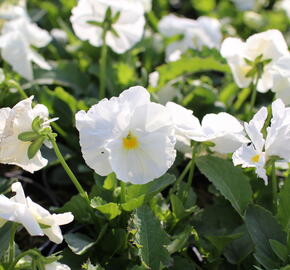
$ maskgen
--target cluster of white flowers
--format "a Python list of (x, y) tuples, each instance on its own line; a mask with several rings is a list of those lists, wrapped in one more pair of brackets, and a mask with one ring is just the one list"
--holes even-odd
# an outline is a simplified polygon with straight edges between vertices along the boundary
[(200, 124), (199, 120), (190, 111), (175, 103), (169, 102), (164, 106), (150, 101), (149, 93), (143, 87), (137, 86), (124, 91), (118, 98), (114, 97), (109, 100), (104, 99), (94, 106), (87, 112), (81, 111), (76, 114), (76, 126), (80, 133), (80, 140), (83, 156), (88, 166), (95, 170), (99, 175), (107, 175), (114, 171), (118, 179), (136, 184), (143, 184), (162, 176), (173, 164), (176, 154), (174, 148), (177, 140), (177, 149), (184, 143), (190, 146), (190, 140), (202, 142), (208, 141), (214, 143), (212, 150), (222, 153), (232, 153), (244, 143), (249, 142), (244, 133), (243, 127), (236, 118), (226, 113), (212, 114), (206, 115)]
[(185, 18), (181, 18), (174, 15), (170, 14), (161, 19), (158, 25), (159, 32), (167, 37), (171, 37), (179, 35), (182, 36), (180, 40), (173, 42), (166, 48), (166, 57), (167, 61), (175, 61), (179, 59), (184, 52), (188, 49), (195, 49), (200, 50), (204, 46), (211, 48), (220, 48), (221, 38), (222, 40), (221, 27), (220, 23), (217, 19), (204, 16), (200, 17), (196, 20)]
[(24, 6), (6, 6), (5, 9), (9, 11), (8, 13), (4, 12), (0, 12), (0, 17), (2, 13), (7, 16), (2, 16), (2, 18), (6, 19), (1, 31), (0, 40), (0, 45), (2, 58), (10, 64), (16, 72), (28, 80), (32, 80), (33, 76), (32, 61), (38, 65), (43, 69), (51, 69), (50, 65), (45, 61), (43, 57), (36, 52), (31, 46), (39, 48), (46, 46), (51, 41), (51, 37), (47, 31), (40, 28), (34, 23), (31, 20)]
[(264, 93), (271, 89), (276, 93), (276, 98), (281, 98), (285, 104), (290, 104), (290, 98), (289, 91), (290, 83), (289, 74), (290, 55), (287, 44), (281, 33), (277, 30), (269, 30), (264, 32), (252, 35), (244, 42), (237, 38), (226, 38), (223, 42), (221, 48), (221, 54), (227, 59), (228, 63), (232, 70), (235, 81), (239, 87), (247, 87), (253, 81), (252, 77), (248, 75), (252, 68), (250, 63), (255, 61), (259, 56), (261, 61), (266, 61), (263, 71), (259, 79), (257, 86), (257, 91)]

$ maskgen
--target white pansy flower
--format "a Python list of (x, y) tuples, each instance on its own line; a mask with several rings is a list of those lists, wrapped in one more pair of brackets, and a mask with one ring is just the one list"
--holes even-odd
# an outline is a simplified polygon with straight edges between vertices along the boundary
[(72, 269), (68, 266), (67, 265), (56, 262), (53, 262), (53, 263), (45, 265), (45, 270), (70, 270)]
[(30, 21), (28, 17), (22, 17), (9, 21), (6, 21), (1, 31), (0, 42), (1, 54), (4, 60), (8, 62), (13, 68), (17, 72), (22, 76), (28, 80), (33, 80), (33, 73), (31, 61), (35, 63), (43, 69), (51, 69), (50, 65), (45, 61), (43, 57), (36, 52), (31, 46), (40, 48), (45, 46), (51, 41), (51, 37), (46, 30), (41, 29), (35, 24)]
[(38, 116), (45, 120), (49, 119), (48, 118), (48, 109), (43, 105), (39, 104), (32, 108), (32, 101), (33, 97), (31, 97), (21, 101), (12, 108), (4, 108), (0, 109), (0, 163), (17, 165), (23, 168), (23, 169), (32, 173), (42, 168), (47, 165), (47, 160), (43, 158), (40, 151), (31, 159), (28, 158), (27, 152), (31, 142), (25, 142), (18, 139), (19, 134), (28, 131), (32, 131), (32, 123), (34, 119)]
[(143, 35), (145, 21), (143, 5), (139, 1), (121, 0), (80, 0), (77, 5), (72, 11), (72, 15), (70, 19), (75, 33), (82, 40), (87, 40), (92, 45), (98, 47), (103, 44), (102, 38), (103, 30), (100, 26), (97, 26), (90, 22), (102, 23), (104, 21), (107, 9), (110, 8), (113, 16), (114, 16), (119, 12), (120, 14), (118, 20), (111, 25), (116, 32), (110, 31), (106, 33), (106, 43), (114, 52), (121, 54), (133, 47), (136, 43), (140, 41)]
[(219, 48), (220, 46), (222, 36), (220, 28), (221, 28), (220, 22), (216, 19), (204, 16), (200, 17), (196, 20), (185, 18), (181, 18), (176, 16), (172, 14), (169, 14), (161, 19), (158, 25), (159, 32), (167, 37), (173, 37), (171, 36), (182, 35), (181, 39), (170, 44), (166, 49), (166, 57), (167, 61), (175, 61), (179, 59), (184, 52), (188, 49), (195, 49), (200, 50), (204, 46), (211, 48)]
[(112, 172), (116, 173), (117, 178), (125, 182), (130, 182), (136, 184), (143, 184), (153, 180), (163, 175), (171, 166), (175, 159), (176, 153), (174, 149), (175, 143), (174, 129), (172, 124), (171, 117), (166, 108), (162, 105), (150, 102), (150, 96), (146, 89), (140, 86), (136, 86), (122, 92), (120, 96), (111, 98), (110, 100), (104, 99), (94, 106), (87, 112), (81, 111), (76, 114), (76, 126), (80, 133), (80, 142), (83, 156), (88, 166), (95, 170), (95, 172), (101, 175), (107, 175)]
[(195, 130), (195, 134), (193, 134), (189, 137), (193, 140), (203, 142), (211, 142), (215, 144), (211, 149), (214, 151), (224, 154), (233, 152), (237, 149), (244, 143), (248, 142), (248, 140), (245, 136), (243, 127), (239, 121), (236, 118), (229, 114), (224, 112), (216, 114), (211, 113), (204, 116), (201, 123), (201, 130)]
[(265, 139), (261, 131), (265, 123), (267, 116), (267, 110), (264, 106), (258, 111), (250, 122), (245, 124), (245, 129), (251, 141), (251, 145), (242, 145), (233, 155), (233, 161), (234, 165), (242, 165), (242, 167), (254, 167), (258, 176), (264, 180), (266, 185), (268, 181), (265, 168), (266, 161), (272, 156), (278, 156), (284, 161), (290, 162), (290, 150), (287, 146), (290, 142), (290, 109), (285, 107), (282, 101), (279, 99), (272, 103), (272, 114), (271, 125), (267, 129), (267, 134)]
[(262, 60), (271, 60), (271, 62), (265, 65), (262, 75), (258, 82), (257, 89), (258, 91), (263, 93), (268, 91), (273, 85), (273, 76), (272, 71), (275, 64), (281, 57), (289, 55), (287, 44), (279, 30), (269, 30), (264, 32), (252, 35), (244, 42), (237, 38), (227, 38), (222, 42), (221, 51), (222, 56), (226, 58), (231, 69), (235, 80), (238, 86), (242, 88), (248, 86), (251, 82), (253, 78), (246, 77), (247, 73), (251, 70), (251, 66), (244, 60), (247, 59), (253, 62), (258, 57), (262, 55)]
[(59, 244), (63, 241), (63, 237), (59, 226), (67, 224), (73, 221), (73, 215), (69, 212), (61, 214), (51, 214), (45, 209), (31, 200), (30, 197), (25, 197), (25, 195), (21, 183), (18, 182), (11, 185), (11, 190), (17, 194), (9, 199), (5, 195), (0, 195), (0, 218), (9, 221), (16, 222), (22, 224), (29, 233), (33, 236), (40, 236), (47, 235), (49, 239), (55, 243)]

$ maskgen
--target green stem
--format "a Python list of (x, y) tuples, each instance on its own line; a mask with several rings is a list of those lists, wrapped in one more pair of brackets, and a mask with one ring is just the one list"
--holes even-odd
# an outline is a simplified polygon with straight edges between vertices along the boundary
[(277, 209), (277, 205), (278, 189), (278, 185), (277, 181), (275, 165), (275, 161), (273, 161), (272, 166), (272, 172), (271, 170), (272, 178), (271, 176), (272, 184), (273, 199), (273, 203), (276, 210)]
[(14, 240), (15, 236), (18, 226), (18, 224), (17, 223), (13, 223), (10, 235), (9, 250), (9, 263), (10, 265), (13, 261), (15, 256), (15, 244)]
[(102, 40), (103, 40), (103, 44), (101, 50), (101, 55), (99, 65), (100, 63), (100, 75), (99, 80), (100, 78), (99, 98), (100, 100), (104, 98), (105, 98), (106, 84), (106, 75), (107, 57), (108, 49), (106, 43), (106, 36), (107, 32), (108, 31), (104, 30)]
[(250, 108), (248, 116), (248, 120), (250, 120), (254, 114), (254, 108), (256, 100), (257, 94), (257, 88), (258, 82), (260, 78), (260, 77), (261, 76), (258, 74), (255, 81), (255, 77), (253, 80), (251, 84), (251, 89), (252, 93), (250, 103)]
[(11, 87), (15, 87), (23, 99), (29, 98), (28, 97), (28, 96), (22, 88), (17, 82), (13, 80), (9, 80), (8, 82), (8, 86)]
[(126, 183), (122, 181), (120, 181), (121, 191), (121, 201), (123, 204), (126, 200), (125, 198), (126, 190)]
[(17, 256), (16, 256), (15, 260), (11, 263), (7, 270), (14, 270), (16, 265), (20, 259), (26, 256), (30, 255), (38, 257), (41, 257), (41, 254), (34, 250), (29, 250), (27, 251), (26, 251), (22, 253)]
[(79, 182), (67, 164), (63, 156), (60, 151), (55, 139), (56, 138), (50, 138), (50, 140), (52, 144), (56, 155), (64, 169), (71, 180), (82, 197), (90, 204), (90, 201), (87, 194), (84, 190)]
[(193, 178), (195, 167), (195, 159), (197, 151), (197, 145), (195, 142), (192, 147), (192, 156), (191, 165), (188, 178), (187, 185), (187, 191), (190, 188), (193, 180)]
[(180, 184), (190, 169), (191, 167), (192, 160), (190, 160), (184, 169), (179, 177), (176, 181), (173, 187), (171, 188), (170, 193), (171, 194), (173, 194), (177, 189)]

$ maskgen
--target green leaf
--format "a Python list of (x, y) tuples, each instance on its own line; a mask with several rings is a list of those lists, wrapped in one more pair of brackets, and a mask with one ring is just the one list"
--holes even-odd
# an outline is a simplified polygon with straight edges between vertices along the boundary
[(234, 240), (226, 247), (224, 252), (223, 253), (223, 254), (231, 264), (240, 264), (247, 256), (253, 252), (254, 248), (252, 241), (245, 225), (243, 225), (235, 229), (233, 233), (240, 233), (243, 235), (239, 238)]
[(18, 139), (25, 142), (29, 142), (30, 140), (30, 142), (36, 140), (39, 136), (40, 135), (33, 131), (27, 131), (29, 132), (24, 132), (19, 134), (18, 137)]
[(157, 88), (152, 91), (157, 91), (165, 85), (165, 84), (179, 76), (199, 72), (207, 71), (230, 72), (229, 68), (227, 64), (220, 63), (219, 61), (212, 57), (203, 58), (199, 57), (194, 57), (190, 58), (183, 58), (177, 61), (168, 63), (161, 66), (157, 67), (157, 71), (158, 71), (160, 75)]
[(168, 174), (166, 174), (161, 177), (149, 183), (141, 185), (131, 185), (127, 187), (125, 199), (126, 201), (125, 203), (121, 204), (121, 208), (126, 211), (131, 211), (139, 207), (149, 200), (164, 189), (171, 184), (175, 182), (175, 176)]
[(32, 142), (28, 148), (28, 152), (27, 152), (29, 160), (30, 159), (32, 159), (37, 153), (40, 149), (43, 144), (44, 140), (45, 142), (45, 137), (41, 137), (43, 136), (39, 137), (34, 141)]
[(89, 260), (88, 262), (82, 265), (82, 269), (87, 270), (104, 270), (104, 268), (103, 268), (99, 265), (98, 264), (96, 265), (91, 264), (91, 263)]
[(115, 203), (107, 203), (101, 202), (100, 204), (100, 199), (102, 198), (96, 197), (91, 200), (91, 208), (92, 206), (95, 210), (96, 209), (103, 214), (110, 220), (114, 219), (115, 218), (121, 214), (122, 212), (120, 209), (119, 205)]
[(272, 249), (277, 256), (284, 262), (287, 260), (288, 256), (288, 251), (287, 246), (284, 245), (278, 241), (271, 239), (269, 241), (272, 248)]
[(288, 231), (290, 228), (290, 213), (289, 209), (290, 203), (290, 178), (287, 178), (285, 181), (283, 186), (278, 196), (277, 219), (278, 217), (279, 222), (282, 224), (286, 231)]
[(240, 233), (235, 233), (237, 234), (223, 235), (214, 235), (206, 236), (206, 237), (217, 249), (220, 255), (227, 245), (228, 245), (234, 240), (239, 238), (243, 235)]
[(91, 239), (87, 236), (83, 234), (79, 233), (69, 233), (64, 235), (64, 238), (67, 243), (69, 247), (75, 254), (80, 255), (84, 254), (85, 252), (95, 244), (95, 241)]
[(272, 215), (269, 211), (260, 206), (256, 205), (250, 205), (246, 211), (245, 218), (245, 222), (250, 235), (253, 242), (255, 246), (255, 251), (256, 251), (254, 255), (258, 262), (262, 265), (267, 269), (271, 269), (278, 268), (281, 262), (278, 256), (274, 253), (270, 244), (270, 240), (275, 240), (279, 242), (284, 245), (286, 245), (286, 233), (282, 231), (282, 227)]
[(144, 264), (148, 267), (153, 270), (157, 270), (161, 269), (161, 265), (167, 266), (170, 265), (171, 261), (170, 255), (165, 246), (167, 244), (170, 242), (168, 237), (166, 233), (162, 228), (159, 222), (153, 214), (150, 208), (146, 204), (136, 210), (133, 219), (133, 227), (137, 232), (135, 236), (135, 244), (139, 247), (138, 252), (141, 259)]
[(9, 243), (11, 231), (13, 224), (12, 222), (6, 222), (0, 229), (0, 260), (4, 254), (7, 250), (9, 245)]
[(196, 159), (196, 163), (201, 172), (210, 180), (226, 199), (228, 199), (237, 212), (242, 216), (247, 206), (252, 200), (252, 191), (247, 177), (245, 176), (240, 168), (234, 166), (231, 161), (224, 160), (220, 158), (211, 156), (203, 156)]

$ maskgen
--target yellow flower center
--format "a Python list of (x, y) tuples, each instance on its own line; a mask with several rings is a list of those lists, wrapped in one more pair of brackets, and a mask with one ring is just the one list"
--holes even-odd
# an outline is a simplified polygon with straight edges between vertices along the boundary
[(260, 156), (259, 154), (255, 155), (251, 158), (251, 160), (252, 162), (257, 163), (259, 162)]
[(139, 143), (136, 136), (132, 135), (132, 134), (130, 131), (127, 136), (128, 137), (123, 138), (123, 146), (126, 150), (130, 150), (135, 149), (138, 147)]
[(241, 72), (242, 72), (244, 76), (252, 69), (252, 67), (248, 65), (244, 65), (246, 66), (241, 67)]

